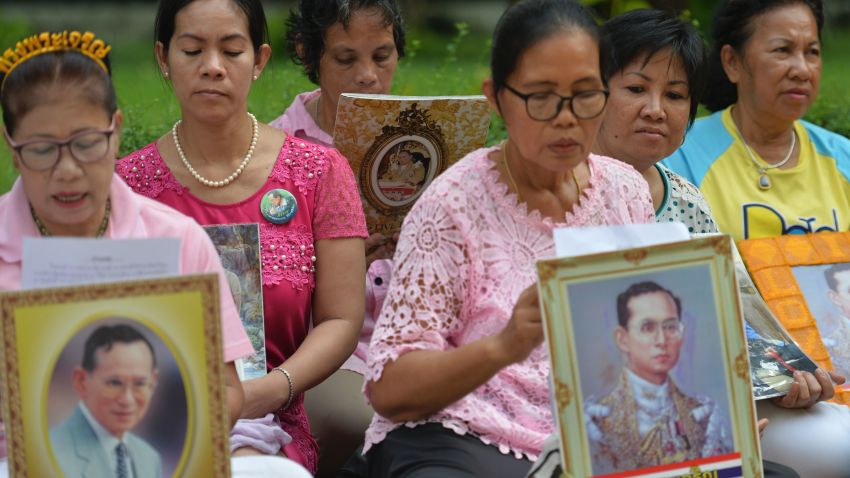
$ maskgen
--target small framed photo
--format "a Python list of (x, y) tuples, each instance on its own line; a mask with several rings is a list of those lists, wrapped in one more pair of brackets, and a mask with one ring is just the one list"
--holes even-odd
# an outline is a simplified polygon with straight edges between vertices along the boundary
[(552, 362), (552, 384), (564, 471), (574, 477), (600, 477), (763, 476), (746, 345), (729, 236), (717, 236), (684, 242), (577, 257), (538, 261), (539, 286), (544, 312), (547, 344)]
[[(770, 309), (806, 354), (825, 368), (850, 377), (850, 233), (823, 232), (818, 234), (794, 235), (739, 241), (738, 246), (752, 278)], [(835, 401), (850, 405), (850, 386), (846, 385), (836, 390)]]
[(2, 322), (2, 399), (11, 477), (69, 476), (132, 476), (142, 478), (210, 476), (229, 477), (228, 424), (221, 343), (218, 279), (216, 275), (198, 275), (143, 281), (0, 293), (0, 318)]
[(266, 363), (264, 313), (263, 305), (259, 233), (259, 225), (254, 223), (204, 226), (220, 257), (235, 305), (247, 334), (255, 351), (253, 355), (236, 361), (237, 372), (241, 380), (249, 380), (266, 375)]

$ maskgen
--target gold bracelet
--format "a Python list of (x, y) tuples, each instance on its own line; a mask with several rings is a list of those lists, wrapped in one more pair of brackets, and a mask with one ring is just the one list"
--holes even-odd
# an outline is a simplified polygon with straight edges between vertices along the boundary
[(283, 374), (286, 378), (288, 382), (289, 388), (289, 393), (288, 398), (285, 404), (281, 409), (286, 411), (290, 406), (294, 398), (294, 383), (291, 376), (289, 372), (280, 366), (279, 366), (272, 369), (272, 371), (277, 371)]

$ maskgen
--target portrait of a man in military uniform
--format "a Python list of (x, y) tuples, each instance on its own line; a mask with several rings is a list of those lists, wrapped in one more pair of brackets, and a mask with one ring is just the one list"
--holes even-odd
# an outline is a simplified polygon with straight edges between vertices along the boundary
[(585, 418), (594, 475), (656, 466), (731, 453), (733, 449), (728, 416), (708, 397), (680, 389), (671, 375), (679, 360), (687, 325), (682, 318), (682, 302), (673, 292), (652, 281), (641, 281), (633, 284), (617, 296), (617, 324), (613, 336), (616, 347), (623, 356), (624, 365), (612, 391), (601, 397), (589, 396), (584, 403)]

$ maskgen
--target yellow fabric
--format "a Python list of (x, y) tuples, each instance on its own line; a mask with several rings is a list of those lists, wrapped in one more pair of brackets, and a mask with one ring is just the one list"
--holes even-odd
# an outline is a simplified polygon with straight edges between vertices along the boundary
[[(759, 189), (759, 167), (752, 161), (732, 122), (731, 107), (698, 120), (687, 134), (684, 144), (662, 163), (699, 187), (706, 198), (721, 231), (732, 235), (736, 240), (827, 231), (845, 231), (850, 229), (850, 139), (804, 121), (794, 122), (800, 151), (798, 162), (792, 167), (785, 169), (771, 169), (766, 172), (772, 186), (767, 191)], [(767, 165), (753, 152), (760, 165)]]

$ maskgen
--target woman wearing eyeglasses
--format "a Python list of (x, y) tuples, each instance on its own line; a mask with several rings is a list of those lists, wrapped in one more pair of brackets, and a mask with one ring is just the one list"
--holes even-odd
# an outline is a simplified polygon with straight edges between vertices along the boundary
[(366, 435), (365, 451), (371, 477), (397, 476), (461, 476), (524, 477), (547, 435), (555, 431), (547, 383), (549, 368), (535, 283), (534, 260), (554, 254), (553, 227), (651, 222), (654, 213), (646, 183), (631, 166), (590, 153), (608, 96), (600, 70), (597, 24), (584, 7), (571, 0), (526, 0), (513, 5), (501, 18), (495, 32), (491, 59), (492, 77), (483, 83), (484, 92), (504, 119), (509, 137), (501, 146), (474, 151), (436, 179), (423, 194), (405, 220), (394, 261), (393, 278), (369, 348), (366, 391), (377, 413)]
[[(0, 196), (0, 217), (4, 221), (0, 231), (0, 291), (20, 289), (24, 237), (54, 236), (124, 238), (178, 237), (181, 241), (179, 272), (184, 273), (218, 273), (220, 290), (230, 290), (217, 253), (206, 233), (195, 221), (171, 208), (132, 192), (114, 172), (122, 119), (111, 80), (107, 47), (83, 50), (75, 39), (85, 38), (91, 33), (62, 32), (46, 38), (56, 38), (49, 49), (30, 42), (29, 56), (0, 60), (0, 105), (2, 109), (5, 141), (13, 152), (14, 166), (20, 175), (9, 193)], [(224, 360), (230, 424), (236, 422), (242, 410), (244, 395), (232, 361), (254, 353), (229, 293), (220, 294)], [(257, 473), (272, 473), (276, 476), (299, 477), (310, 476), (306, 470), (295, 462), (278, 457), (240, 457), (232, 461), (234, 476), (265, 476)], [(0, 456), (6, 456), (5, 444), (0, 421)], [(0, 462), (0, 476), (5, 476), (5, 465)]]

